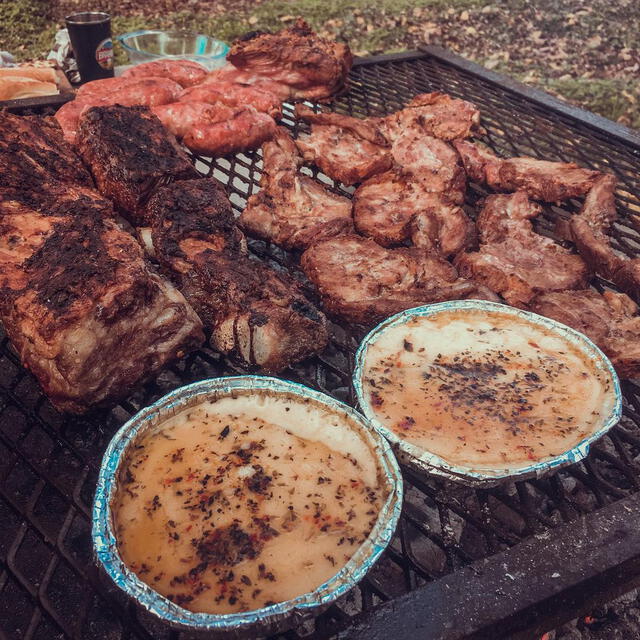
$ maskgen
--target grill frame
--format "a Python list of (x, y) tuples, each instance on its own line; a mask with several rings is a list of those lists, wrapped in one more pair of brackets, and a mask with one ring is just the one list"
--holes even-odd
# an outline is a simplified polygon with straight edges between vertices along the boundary
[[(394, 543), (374, 571), (347, 597), (298, 630), (281, 635), (285, 638), (380, 637), (474, 638), (529, 637), (586, 612), (640, 583), (640, 481), (640, 385), (624, 382), (626, 418), (606, 441), (596, 446), (586, 462), (546, 479), (491, 489), (464, 490), (402, 468), (408, 487), (403, 515)], [(133, 412), (174, 387), (199, 377), (242, 372), (206, 348), (178, 363), (113, 410), (95, 412), (81, 419), (56, 415), (0, 333), (0, 515), (4, 528), (0, 532), (0, 638), (98, 637), (187, 639), (186, 635), (170, 629), (145, 615), (108, 583), (91, 562), (88, 530), (93, 489), (101, 454), (113, 433)], [(357, 60), (351, 90), (336, 101), (336, 110), (362, 115), (382, 115), (421, 91), (440, 89), (478, 102), (487, 123), (486, 142), (508, 155), (533, 152), (550, 159), (567, 159), (566, 149), (553, 136), (562, 129), (576, 135), (569, 151), (584, 165), (612, 168), (614, 156), (623, 183), (618, 202), (624, 224), (616, 225), (614, 246), (631, 256), (640, 255), (640, 134), (486, 70), (444, 50), (430, 46), (423, 51)], [(354, 403), (348, 375), (361, 331), (335, 326), (334, 344), (322, 357), (283, 375)], [(216, 177), (232, 176), (230, 194), (237, 211), (244, 196), (257, 186), (259, 164), (255, 154), (241, 154), (230, 160), (200, 161), (199, 169), (216, 170)], [(253, 240), (252, 252), (275, 265), (296, 271), (296, 256)], [(548, 206), (536, 229), (553, 237), (553, 219), (578, 209), (574, 201), (564, 209)], [(587, 156), (576, 140), (593, 148), (611, 148), (611, 156)], [(284, 122), (297, 132), (298, 126), (287, 107)], [(472, 185), (469, 206), (484, 192)], [(541, 128), (528, 133), (526, 122)], [(596, 288), (608, 286), (597, 279)]]

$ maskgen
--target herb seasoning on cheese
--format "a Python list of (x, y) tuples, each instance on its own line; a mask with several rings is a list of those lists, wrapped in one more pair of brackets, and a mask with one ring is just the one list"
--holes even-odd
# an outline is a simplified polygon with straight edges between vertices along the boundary
[(195, 612), (222, 613), (252, 610), (302, 595), (320, 586), (339, 571), (368, 536), (387, 497), (374, 454), (352, 429), (332, 429), (332, 439), (326, 438), (326, 429), (343, 419), (310, 401), (261, 393), (257, 401), (255, 392), (249, 396), (226, 397), (206, 402), (174, 416), (133, 443), (122, 466), (114, 506), (114, 520), (119, 552), (125, 563), (147, 584), (180, 606)]
[(515, 315), (471, 310), (442, 312), (431, 316), (416, 316), (405, 323), (390, 327), (368, 348), (362, 377), (364, 392), (378, 421), (402, 439), (451, 463), (477, 469), (510, 466), (524, 466), (556, 456), (570, 449), (600, 426), (610, 414), (614, 400), (609, 373), (598, 369), (583, 352), (560, 334)]

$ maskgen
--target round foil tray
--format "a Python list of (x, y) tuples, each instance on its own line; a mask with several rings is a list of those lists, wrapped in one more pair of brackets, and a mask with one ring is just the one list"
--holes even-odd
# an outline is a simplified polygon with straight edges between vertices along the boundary
[[(349, 590), (369, 571), (389, 543), (395, 530), (402, 506), (402, 477), (396, 460), (388, 443), (376, 432), (369, 427), (363, 417), (352, 408), (326, 395), (296, 383), (273, 378), (257, 376), (234, 377), (210, 379), (179, 388), (138, 413), (120, 428), (111, 441), (104, 455), (99, 475), (93, 509), (92, 535), (95, 558), (115, 584), (144, 608), (173, 626), (233, 637), (253, 637), (252, 632), (273, 633), (298, 624), (315, 615)], [(253, 611), (228, 614), (195, 613), (180, 607), (151, 588), (124, 564), (119, 555), (113, 525), (111, 506), (117, 487), (118, 468), (132, 442), (144, 431), (157, 426), (170, 417), (202, 401), (248, 391), (264, 390), (309, 399), (322, 409), (344, 417), (367, 445), (378, 462), (380, 476), (388, 491), (388, 496), (368, 537), (338, 573), (313, 591), (289, 600)]]
[[(400, 460), (421, 472), (426, 473), (469, 486), (491, 486), (503, 482), (536, 478), (565, 466), (578, 462), (586, 457), (592, 444), (619, 422), (622, 412), (622, 395), (618, 377), (610, 361), (592, 341), (580, 332), (551, 319), (526, 311), (498, 303), (480, 300), (455, 300), (418, 307), (401, 312), (386, 319), (367, 334), (361, 343), (356, 354), (353, 384), (360, 408), (373, 428), (389, 441)], [(514, 316), (551, 330), (568, 341), (583, 352), (596, 368), (605, 372), (612, 378), (611, 391), (614, 397), (610, 414), (603, 418), (602, 426), (568, 450), (560, 455), (524, 466), (493, 468), (467, 467), (451, 463), (441, 457), (403, 439), (378, 420), (363, 387), (363, 379), (368, 348), (389, 329), (405, 323), (416, 316), (431, 316), (444, 312), (484, 309), (487, 313), (496, 312)]]

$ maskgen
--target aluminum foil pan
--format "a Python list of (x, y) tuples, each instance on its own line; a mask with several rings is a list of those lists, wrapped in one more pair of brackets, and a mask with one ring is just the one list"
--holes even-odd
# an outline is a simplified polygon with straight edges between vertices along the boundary
[[(160, 618), (178, 627), (223, 634), (227, 637), (252, 637), (251, 633), (271, 633), (299, 623), (318, 613), (353, 587), (371, 568), (389, 543), (395, 530), (402, 506), (402, 479), (397, 462), (388, 443), (370, 427), (358, 412), (337, 400), (299, 384), (278, 379), (258, 376), (240, 376), (206, 380), (179, 388), (138, 413), (120, 428), (108, 446), (102, 462), (94, 501), (92, 534), (95, 557), (111, 579), (140, 605)], [(194, 613), (178, 606), (151, 588), (126, 567), (119, 556), (113, 526), (111, 506), (117, 487), (118, 467), (127, 450), (140, 434), (159, 425), (172, 416), (205, 400), (239, 393), (264, 390), (309, 399), (321, 407), (347, 419), (376, 457), (382, 477), (388, 488), (388, 498), (382, 506), (376, 523), (367, 539), (336, 575), (313, 591), (290, 600), (249, 612), (225, 614)]]
[[(497, 303), (480, 300), (455, 300), (410, 309), (399, 313), (383, 321), (364, 338), (356, 354), (353, 384), (360, 408), (372, 426), (391, 443), (399, 459), (420, 471), (469, 486), (489, 486), (505, 482), (539, 477), (549, 472), (577, 462), (586, 457), (592, 444), (619, 422), (622, 411), (622, 395), (618, 377), (610, 361), (594, 343), (583, 334), (558, 322), (533, 313)], [(612, 379), (611, 392), (614, 396), (611, 411), (603, 420), (602, 426), (563, 454), (525, 466), (507, 467), (493, 469), (466, 467), (450, 463), (441, 457), (403, 439), (382, 424), (377, 418), (363, 387), (365, 364), (368, 349), (389, 329), (401, 325), (418, 316), (431, 316), (445, 312), (483, 309), (486, 313), (497, 312), (517, 317), (551, 330), (582, 351), (598, 370), (602, 371)]]

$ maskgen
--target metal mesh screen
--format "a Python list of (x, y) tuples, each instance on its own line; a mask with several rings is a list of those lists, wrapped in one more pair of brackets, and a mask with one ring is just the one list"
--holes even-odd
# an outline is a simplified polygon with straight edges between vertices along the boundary
[[(46, 400), (32, 376), (23, 369), (5, 337), (0, 332), (0, 638), (186, 639), (192, 636), (170, 629), (132, 604), (94, 568), (91, 559), (90, 514), (97, 470), (105, 447), (116, 429), (133, 413), (175, 387), (201, 379), (240, 372), (206, 347), (175, 364), (114, 409), (76, 418), (59, 415)], [(282, 637), (327, 637), (348, 626), (351, 617), (472, 562), (638, 491), (640, 474), (640, 387), (633, 382), (624, 382), (624, 417), (620, 425), (594, 446), (587, 460), (545, 479), (511, 484), (492, 489), (473, 490), (424, 477), (405, 468), (406, 492), (403, 515), (391, 546), (366, 580), (321, 615)], [(399, 108), (419, 92), (442, 90), (478, 104), (486, 132), (481, 138), (498, 153), (556, 159), (614, 172), (620, 180), (618, 199), (620, 218), (614, 229), (615, 247), (631, 256), (640, 255), (640, 164), (638, 148), (617, 142), (592, 127), (551, 112), (502, 87), (430, 57), (360, 65), (353, 69), (351, 90), (336, 101), (335, 110), (359, 116), (385, 114)], [(352, 403), (350, 381), (353, 353), (364, 330), (334, 325), (332, 342), (323, 354), (281, 374)], [(233, 205), (239, 213), (248, 195), (257, 189), (261, 164), (258, 152), (217, 161), (195, 158), (197, 168), (227, 183)], [(250, 241), (253, 253), (304, 278), (297, 268), (297, 257), (261, 241)], [(552, 236), (553, 220), (577, 210), (578, 202), (562, 208), (548, 206), (538, 223), (539, 232)], [(472, 184), (467, 205), (469, 214), (484, 190)], [(286, 106), (284, 124), (297, 131), (292, 108)], [(313, 173), (322, 181), (339, 190), (327, 177)]]

